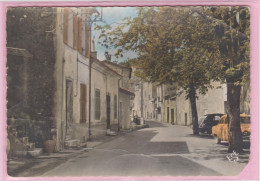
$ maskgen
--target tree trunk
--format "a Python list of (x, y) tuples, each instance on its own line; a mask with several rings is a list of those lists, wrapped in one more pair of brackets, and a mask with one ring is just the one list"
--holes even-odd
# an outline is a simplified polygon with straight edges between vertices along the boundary
[(196, 91), (194, 87), (195, 86), (191, 86), (189, 92), (189, 98), (191, 106), (192, 114), (192, 118), (193, 130), (193, 134), (197, 135), (199, 134), (198, 121), (197, 109), (196, 104)]
[(227, 80), (227, 103), (228, 105), (227, 110), (227, 114), (229, 121), (229, 126), (228, 124), (229, 130), (229, 135), (228, 140), (229, 138), (229, 143), (228, 152), (232, 152), (234, 151), (238, 152), (238, 153), (242, 151), (242, 136), (240, 122), (240, 96), (241, 86), (239, 85), (234, 85), (234, 83), (232, 82), (228, 82)]

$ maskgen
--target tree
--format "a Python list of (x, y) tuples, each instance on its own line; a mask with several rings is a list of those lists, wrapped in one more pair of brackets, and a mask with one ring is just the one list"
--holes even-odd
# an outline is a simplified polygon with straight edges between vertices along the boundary
[(217, 62), (213, 62), (219, 71), (213, 73), (213, 77), (218, 80), (226, 81), (227, 85), (227, 100), (228, 106), (227, 113), (229, 121), (229, 145), (228, 152), (232, 152), (234, 150), (238, 152), (242, 152), (242, 138), (240, 122), (240, 102), (241, 86), (249, 81), (250, 73), (250, 48), (249, 44), (250, 36), (250, 15), (248, 7), (235, 7), (212, 7), (207, 9), (204, 13), (220, 21), (215, 21), (215, 27), (216, 33), (218, 37), (221, 41), (219, 41), (219, 49), (221, 53), (225, 58)]
[(161, 7), (157, 8), (139, 8), (139, 13), (137, 17), (132, 19), (127, 19), (126, 23), (120, 25), (116, 28), (106, 27), (108, 31), (103, 30), (100, 38), (104, 38), (102, 42), (107, 48), (109, 45), (118, 49), (116, 56), (122, 56), (123, 50), (128, 50), (135, 51), (138, 56), (137, 63), (143, 70), (137, 74), (144, 79), (154, 82), (168, 83), (177, 82), (178, 86), (182, 88), (186, 94), (186, 98), (190, 100), (192, 112), (193, 134), (199, 134), (198, 125), (198, 120), (196, 104), (197, 93), (205, 94), (210, 86), (210, 75), (207, 70), (211, 65), (209, 59), (213, 60), (217, 58), (220, 53), (216, 42), (214, 41), (215, 37), (214, 26), (211, 22), (211, 20), (200, 15), (197, 12), (199, 8), (195, 7), (188, 7), (184, 8), (176, 7)]

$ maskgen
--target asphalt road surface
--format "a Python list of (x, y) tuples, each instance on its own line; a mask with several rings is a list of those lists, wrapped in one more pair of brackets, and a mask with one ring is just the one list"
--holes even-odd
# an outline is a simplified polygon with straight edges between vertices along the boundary
[(141, 129), (140, 130), (126, 133), (111, 140), (90, 148), (89, 147), (80, 154), (75, 156), (59, 166), (41, 175), (45, 177), (56, 176), (70, 176), (74, 177), (87, 176), (208, 176), (231, 175), (236, 175), (242, 170), (247, 163), (239, 162), (241, 163), (229, 163), (226, 159), (226, 145), (216, 145), (210, 135), (193, 136), (190, 128), (183, 126), (172, 125), (149, 121), (149, 128)]

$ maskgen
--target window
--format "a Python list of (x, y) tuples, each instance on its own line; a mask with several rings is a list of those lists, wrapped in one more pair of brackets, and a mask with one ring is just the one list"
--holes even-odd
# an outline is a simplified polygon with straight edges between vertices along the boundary
[(77, 48), (78, 52), (82, 54), (82, 23), (83, 25), (82, 20), (81, 18), (78, 18), (78, 43), (77, 41), (78, 50)]
[(167, 107), (167, 122), (169, 122), (169, 107)]
[(64, 12), (62, 13), (64, 13), (63, 18), (63, 39), (64, 43), (68, 44), (68, 23), (69, 13), (69, 9), (68, 8), (64, 8)]
[(73, 15), (73, 48), (76, 50), (78, 50), (78, 32), (79, 34), (78, 29), (78, 17), (75, 15)]
[(250, 124), (250, 117), (240, 117), (240, 122), (243, 124)]
[(114, 117), (116, 120), (117, 116), (117, 95), (115, 95), (114, 98)]
[(80, 84), (80, 123), (86, 123), (86, 85), (82, 84)]
[(100, 120), (100, 90), (99, 89), (95, 89), (95, 118), (96, 120)]

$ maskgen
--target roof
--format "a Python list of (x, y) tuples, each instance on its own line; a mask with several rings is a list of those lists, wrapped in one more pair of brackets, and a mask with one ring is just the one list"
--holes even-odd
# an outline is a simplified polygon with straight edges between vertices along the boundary
[(130, 94), (130, 95), (134, 96), (136, 95), (132, 92), (124, 88), (119, 88), (121, 92), (122, 91), (124, 93)]
[(119, 74), (115, 71), (109, 67), (107, 66), (103, 63), (101, 63), (103, 62), (97, 59), (98, 58), (94, 58), (92, 59), (100, 65), (112, 72), (114, 74), (120, 77), (121, 77), (123, 76)]
[(107, 60), (104, 60), (101, 62), (106, 63), (107, 63), (118, 67), (128, 69), (132, 69), (130, 68), (116, 63), (111, 62)]
[(133, 64), (132, 68), (141, 69), (141, 67), (134, 65)]

